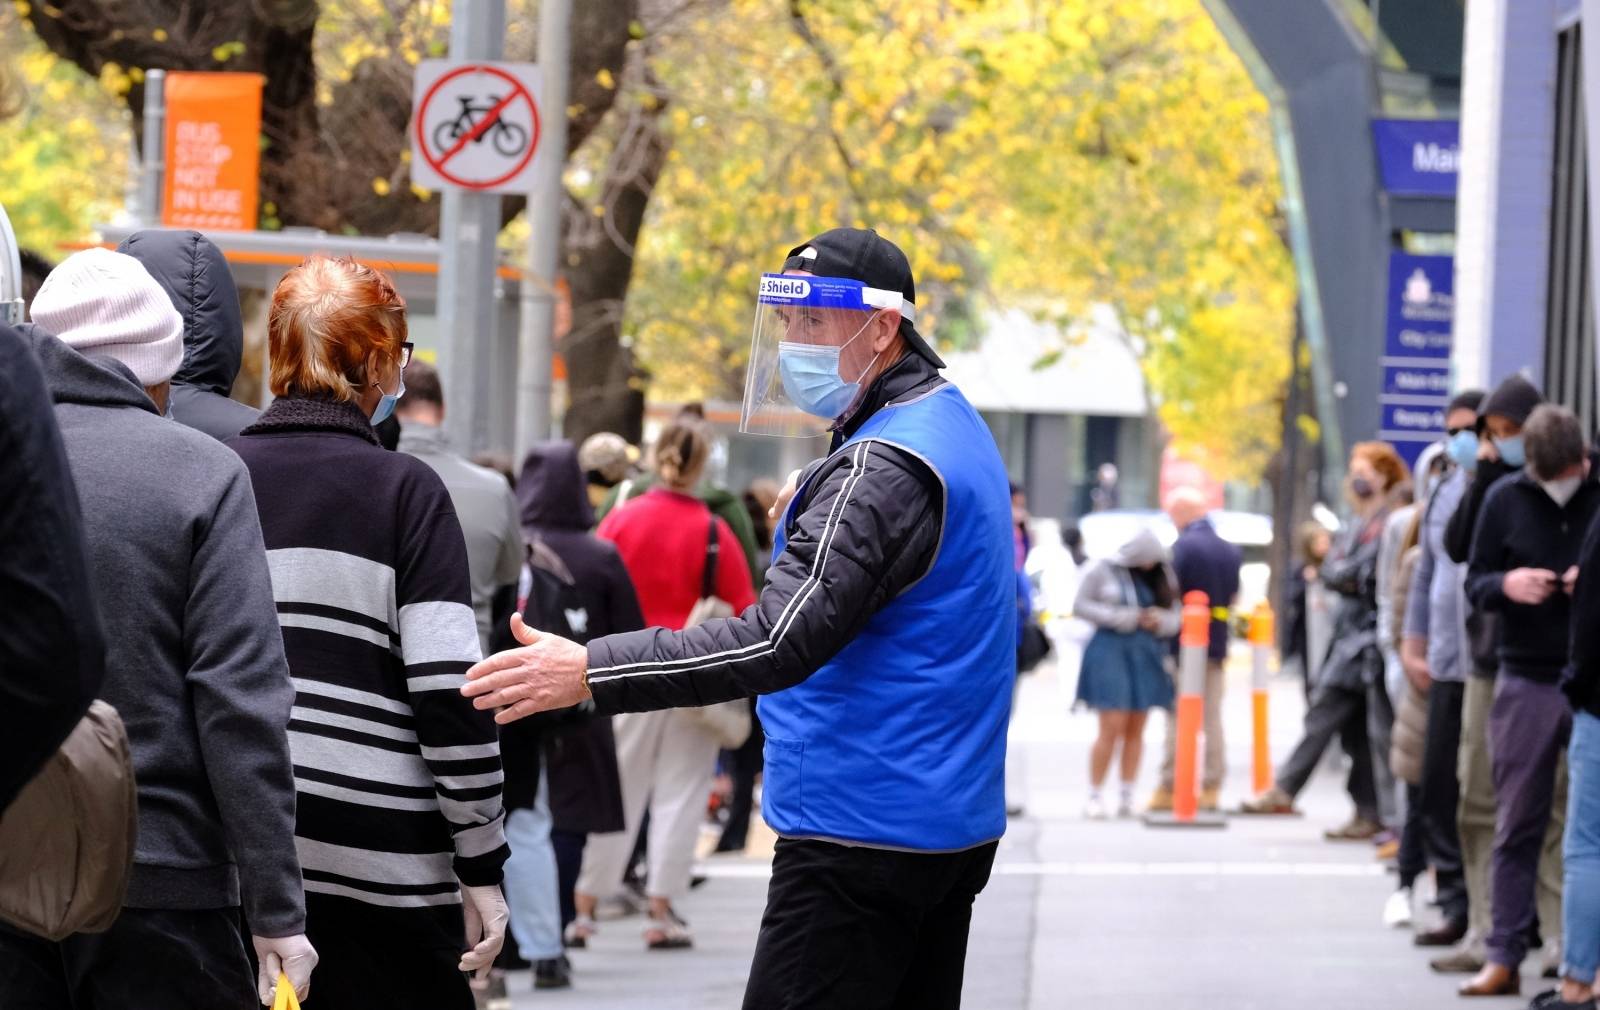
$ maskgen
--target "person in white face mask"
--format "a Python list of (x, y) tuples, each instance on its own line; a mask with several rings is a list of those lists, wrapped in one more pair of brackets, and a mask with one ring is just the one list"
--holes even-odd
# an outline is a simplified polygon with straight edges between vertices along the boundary
[(1495, 485), (1484, 500), (1472, 546), (1465, 591), (1474, 606), (1503, 614), (1499, 674), (1488, 722), (1488, 743), (1497, 800), (1496, 830), (1491, 858), (1492, 926), (1486, 945), (1486, 965), (1460, 989), (1463, 995), (1515, 995), (1534, 920), (1542, 841), (1553, 816), (1562, 818), (1565, 805), (1564, 755), (1573, 717), (1558, 684), (1568, 660), (1570, 604), (1582, 541), (1600, 507), (1600, 485), (1591, 471), (1580, 423), (1567, 409), (1545, 403), (1533, 411), (1522, 430), (1527, 465)]

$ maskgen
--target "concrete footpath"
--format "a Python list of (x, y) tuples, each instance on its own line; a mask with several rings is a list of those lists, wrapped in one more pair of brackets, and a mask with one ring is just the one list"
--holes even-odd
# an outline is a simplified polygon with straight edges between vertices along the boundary
[[(1453, 980), (1433, 975), (1405, 932), (1383, 929), (1379, 913), (1393, 885), (1366, 844), (1326, 844), (1320, 832), (1349, 816), (1339, 770), (1326, 764), (1302, 799), (1304, 819), (1232, 819), (1225, 830), (1151, 830), (1136, 821), (1088, 822), (1082, 816), (1093, 715), (1069, 713), (1070, 680), (1047, 668), (1023, 681), (1012, 732), (1013, 774), (1028, 809), (1003, 838), (994, 877), (976, 904), (963, 1006), (977, 1010), (1133, 1006), (1199, 1010), (1349, 1010), (1417, 1010), (1458, 1006)], [(703, 864), (710, 879), (681, 906), (697, 937), (693, 951), (646, 952), (637, 919), (606, 922), (590, 950), (572, 952), (576, 986), (570, 991), (533, 993), (526, 972), (510, 979), (515, 1007), (581, 1007), (587, 1010), (717, 1010), (738, 1008), (765, 894), (767, 861), (754, 856)], [(1249, 789), (1249, 684), (1242, 670), (1231, 679), (1227, 704), (1231, 772), (1224, 802), (1235, 806)], [(1281, 680), (1273, 688), (1273, 755), (1285, 756), (1297, 737), (1303, 708), (1299, 683)], [(1153, 787), (1165, 728), (1159, 715), (1149, 726), (1140, 804)], [(1490, 1010), (1524, 1006), (1524, 999), (1478, 1001)], [(1542, 988), (1530, 975), (1524, 992)]]

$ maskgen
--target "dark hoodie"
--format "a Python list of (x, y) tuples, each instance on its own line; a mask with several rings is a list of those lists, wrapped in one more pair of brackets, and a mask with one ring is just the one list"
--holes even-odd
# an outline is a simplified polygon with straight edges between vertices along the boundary
[(243, 361), (243, 332), (239, 295), (223, 252), (209, 240), (196, 231), (143, 230), (124, 240), (116, 250), (136, 258), (167, 292), (184, 321), (184, 352), (182, 364), (172, 381), (171, 414), (178, 421), (223, 441), (236, 435), (259, 416), (258, 410), (228, 398)]
[(78, 499), (46, 384), (26, 341), (12, 329), (0, 323), (0, 489), (0, 601), (0, 722), (0, 812), (4, 809), (62, 743), (101, 688), (104, 675), (104, 642), (85, 559)]
[(240, 905), (256, 935), (276, 937), (304, 932), (304, 910), (300, 869), (294, 844), (295, 789), (286, 733), (293, 696), (250, 477), (239, 457), (217, 441), (161, 417), (126, 367), (106, 357), (86, 357), (34, 327), (22, 328), (46, 378), (81, 507), (85, 550), (108, 646), (102, 698), (118, 710), (129, 734), (138, 790), (138, 841), (126, 901), (131, 908), (206, 909)]
[[(1479, 460), (1473, 479), (1446, 528), (1445, 543), (1450, 559), (1459, 564), (1466, 564), (1470, 553), (1472, 536), (1476, 526), (1478, 513), (1491, 487), (1501, 479), (1522, 470), (1497, 460)], [(1513, 374), (1502, 382), (1482, 400), (1478, 415), (1479, 432), (1483, 432), (1488, 416), (1502, 416), (1521, 428), (1531, 414), (1544, 400), (1537, 388), (1519, 374)]]
[[(1521, 467), (1513, 467), (1497, 459), (1489, 460), (1480, 459), (1464, 494), (1446, 524), (1443, 543), (1450, 560), (1463, 567), (1468, 563), (1479, 514), (1491, 488), (1503, 479), (1521, 472)], [(1498, 672), (1502, 616), (1499, 612), (1473, 604), (1464, 621), (1472, 659), (1471, 672), (1480, 678), (1493, 678)], [(1489, 414), (1503, 416), (1522, 426), (1543, 399), (1537, 389), (1522, 376), (1514, 374), (1499, 384), (1480, 404), (1478, 424), (1481, 432)]]
[(534, 446), (525, 459), (516, 487), (524, 535), (539, 539), (556, 554), (573, 574), (586, 611), (585, 628), (573, 628), (582, 644), (596, 637), (643, 628), (644, 624), (635, 591), (615, 545), (591, 535), (593, 515), (574, 447), (567, 442), (549, 442)]
[(1560, 576), (1580, 561), (1580, 551), (1591, 523), (1600, 509), (1600, 483), (1593, 471), (1586, 475), (1570, 501), (1558, 506), (1530, 473), (1525, 470), (1499, 481), (1487, 495), (1477, 520), (1465, 586), (1466, 595), (1476, 608), (1503, 614), (1499, 651), (1501, 672), (1544, 682), (1556, 682), (1568, 660), (1572, 600), (1559, 587), (1540, 605), (1526, 605), (1511, 601), (1503, 590), (1504, 575), (1517, 568), (1544, 569)]
[[(632, 583), (615, 546), (592, 535), (593, 514), (575, 448), (568, 442), (547, 442), (534, 446), (526, 456), (516, 487), (525, 537), (539, 540), (557, 556), (572, 576), (574, 597), (583, 615), (567, 614), (568, 623), (580, 643), (605, 635), (643, 629), (644, 622)], [(608, 717), (597, 717), (577, 726), (547, 735), (546, 745), (552, 815), (557, 830), (593, 833), (624, 829), (613, 734)], [(511, 762), (508, 758), (507, 807), (514, 807)]]

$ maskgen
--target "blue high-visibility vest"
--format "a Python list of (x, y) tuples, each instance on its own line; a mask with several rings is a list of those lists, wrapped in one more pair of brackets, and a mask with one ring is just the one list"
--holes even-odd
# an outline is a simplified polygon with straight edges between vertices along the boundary
[[(994, 840), (1005, 832), (1004, 759), (1016, 650), (1014, 551), (1008, 478), (992, 436), (982, 419), (955, 387), (948, 384), (920, 398), (883, 408), (834, 454), (847, 456), (868, 440), (892, 445), (925, 459), (944, 485), (944, 525), (931, 571), (872, 616), (857, 637), (828, 663), (794, 688), (760, 698), (759, 712), (766, 735), (763, 814), (779, 835), (921, 851), (956, 851)], [(774, 551), (783, 551), (787, 515)]]

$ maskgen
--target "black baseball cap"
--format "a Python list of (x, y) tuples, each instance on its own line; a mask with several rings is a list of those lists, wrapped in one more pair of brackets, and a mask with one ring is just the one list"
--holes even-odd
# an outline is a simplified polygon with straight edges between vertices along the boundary
[[(846, 278), (862, 282), (870, 287), (900, 292), (915, 313), (915, 286), (908, 260), (900, 248), (871, 229), (838, 228), (823, 233), (788, 251), (783, 270), (801, 270), (820, 276)], [(912, 349), (939, 369), (946, 367), (944, 362), (917, 330), (910, 315), (902, 315), (899, 329)]]

